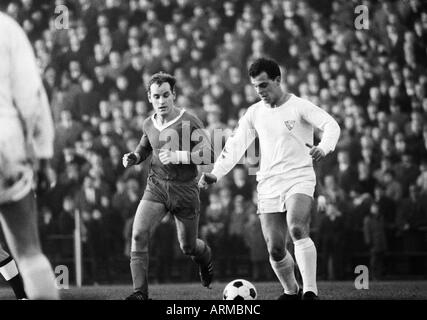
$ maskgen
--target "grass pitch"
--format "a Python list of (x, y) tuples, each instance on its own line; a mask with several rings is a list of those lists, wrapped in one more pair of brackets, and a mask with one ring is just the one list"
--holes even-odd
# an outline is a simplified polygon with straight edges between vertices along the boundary
[[(395, 281), (373, 282), (369, 283), (369, 289), (359, 290), (356, 289), (353, 282), (318, 282), (320, 300), (427, 300), (427, 281)], [(155, 300), (222, 300), (222, 292), (227, 283), (225, 282), (214, 282), (211, 290), (204, 288), (198, 283), (160, 284), (156, 284), (150, 285), (150, 297)], [(106, 285), (77, 287), (61, 290), (61, 299), (66, 300), (122, 300), (131, 293), (132, 289), (131, 283), (128, 285)], [(257, 290), (259, 300), (275, 300), (277, 296), (281, 294), (281, 285), (277, 282), (253, 282)], [(0, 288), (0, 300), (13, 300), (14, 296), (11, 289), (4, 286)]]

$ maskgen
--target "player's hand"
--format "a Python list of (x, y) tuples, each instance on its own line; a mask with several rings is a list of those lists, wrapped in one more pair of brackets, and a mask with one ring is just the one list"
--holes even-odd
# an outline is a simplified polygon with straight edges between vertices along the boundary
[(176, 152), (171, 151), (166, 149), (161, 149), (159, 153), (159, 158), (163, 165), (171, 164), (177, 164), (178, 162), (178, 158)]
[(326, 155), (324, 151), (320, 148), (317, 146), (312, 146), (308, 144), (305, 145), (310, 148), (309, 154), (311, 155), (314, 161), (318, 161), (325, 157)]
[(184, 151), (172, 151), (165, 149), (161, 149), (159, 152), (159, 158), (163, 165), (172, 164), (178, 164), (182, 163), (187, 164), (189, 163), (190, 156), (188, 152)]
[(39, 167), (37, 173), (37, 177), (36, 192), (38, 196), (42, 196), (48, 192), (50, 190), (55, 187), (56, 183), (56, 175), (50, 164), (50, 161), (46, 159), (40, 159), (39, 162)]
[(210, 185), (217, 182), (217, 178), (214, 174), (210, 173), (203, 173), (198, 183), (199, 188), (202, 189), (207, 189), (208, 185)]
[(131, 166), (136, 164), (138, 160), (137, 155), (135, 153), (131, 152), (124, 155), (122, 159), (122, 163), (125, 168), (127, 168)]

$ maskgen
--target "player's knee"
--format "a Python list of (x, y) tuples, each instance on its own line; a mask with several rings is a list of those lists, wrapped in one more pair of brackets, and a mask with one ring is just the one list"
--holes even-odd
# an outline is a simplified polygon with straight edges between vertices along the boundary
[(195, 250), (195, 247), (193, 245), (187, 244), (180, 244), (181, 251), (182, 251), (184, 255), (193, 255)]
[(305, 237), (306, 237), (306, 233), (307, 233), (304, 226), (297, 224), (299, 225), (292, 225), (289, 229), (290, 234), (293, 240), (299, 240)]
[(284, 257), (286, 253), (284, 248), (280, 246), (272, 246), (268, 248), (269, 254), (272, 260), (277, 261), (281, 261)]
[(139, 230), (132, 232), (132, 240), (134, 243), (138, 243), (140, 245), (144, 245), (148, 243), (149, 235), (148, 231)]

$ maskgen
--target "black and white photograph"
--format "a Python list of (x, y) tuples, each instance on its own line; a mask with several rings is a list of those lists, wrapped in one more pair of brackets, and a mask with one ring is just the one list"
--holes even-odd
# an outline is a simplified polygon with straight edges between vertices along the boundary
[[(27, 300), (121, 300), (120, 308), (131, 305), (154, 312), (160, 319), (223, 318), (238, 316), (244, 320), (268, 315), (276, 308), (313, 306), (332, 301), (427, 300), (427, 0), (9, 0), (1, 0), (0, 5), (0, 301)], [(319, 300), (314, 303), (295, 301)]]

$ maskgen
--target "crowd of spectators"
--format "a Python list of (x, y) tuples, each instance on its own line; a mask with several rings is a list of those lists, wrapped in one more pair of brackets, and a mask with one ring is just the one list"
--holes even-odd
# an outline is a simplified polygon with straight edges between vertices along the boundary
[[(313, 208), (312, 231), (319, 253), (319, 277), (326, 279), (343, 279), (354, 274), (355, 264), (369, 263), (374, 279), (393, 273), (403, 263), (403, 272), (415, 274), (426, 262), (421, 253), (427, 253), (427, 9), (425, 1), (271, 0), (256, 1), (176, 0), (106, 0), (52, 1), (14, 0), (3, 8), (22, 25), (33, 45), (49, 98), (56, 131), (54, 166), (58, 181), (54, 190), (40, 201), (40, 224), (43, 243), (49, 255), (59, 261), (73, 256), (72, 242), (66, 240), (74, 231), (76, 209), (81, 215), (85, 255), (91, 259), (93, 276), (103, 274), (108, 281), (114, 278), (114, 261), (127, 260), (134, 213), (144, 190), (149, 162), (124, 170), (121, 163), (122, 154), (134, 150), (140, 138), (142, 123), (153, 112), (146, 95), (145, 85), (150, 75), (161, 70), (177, 77), (177, 105), (199, 116), (209, 131), (220, 129), (231, 132), (242, 114), (257, 98), (247, 76), (247, 66), (254, 59), (264, 56), (276, 59), (284, 71), (284, 81), (289, 91), (308, 99), (327, 111), (339, 122), (342, 132), (336, 151), (314, 167), (317, 173), (316, 204)], [(200, 234), (213, 248), (220, 277), (237, 275), (246, 266), (254, 279), (270, 278), (267, 253), (256, 214), (256, 181), (252, 173), (253, 163), (243, 162), (220, 183), (201, 194), (202, 205)], [(177, 259), (172, 218), (166, 217), (153, 236), (152, 247), (158, 281), (168, 281), (174, 263), (167, 259)], [(355, 8), (365, 4), (368, 24), (362, 28), (355, 26)], [(385, 263), (393, 257), (403, 257), (403, 262)]]

